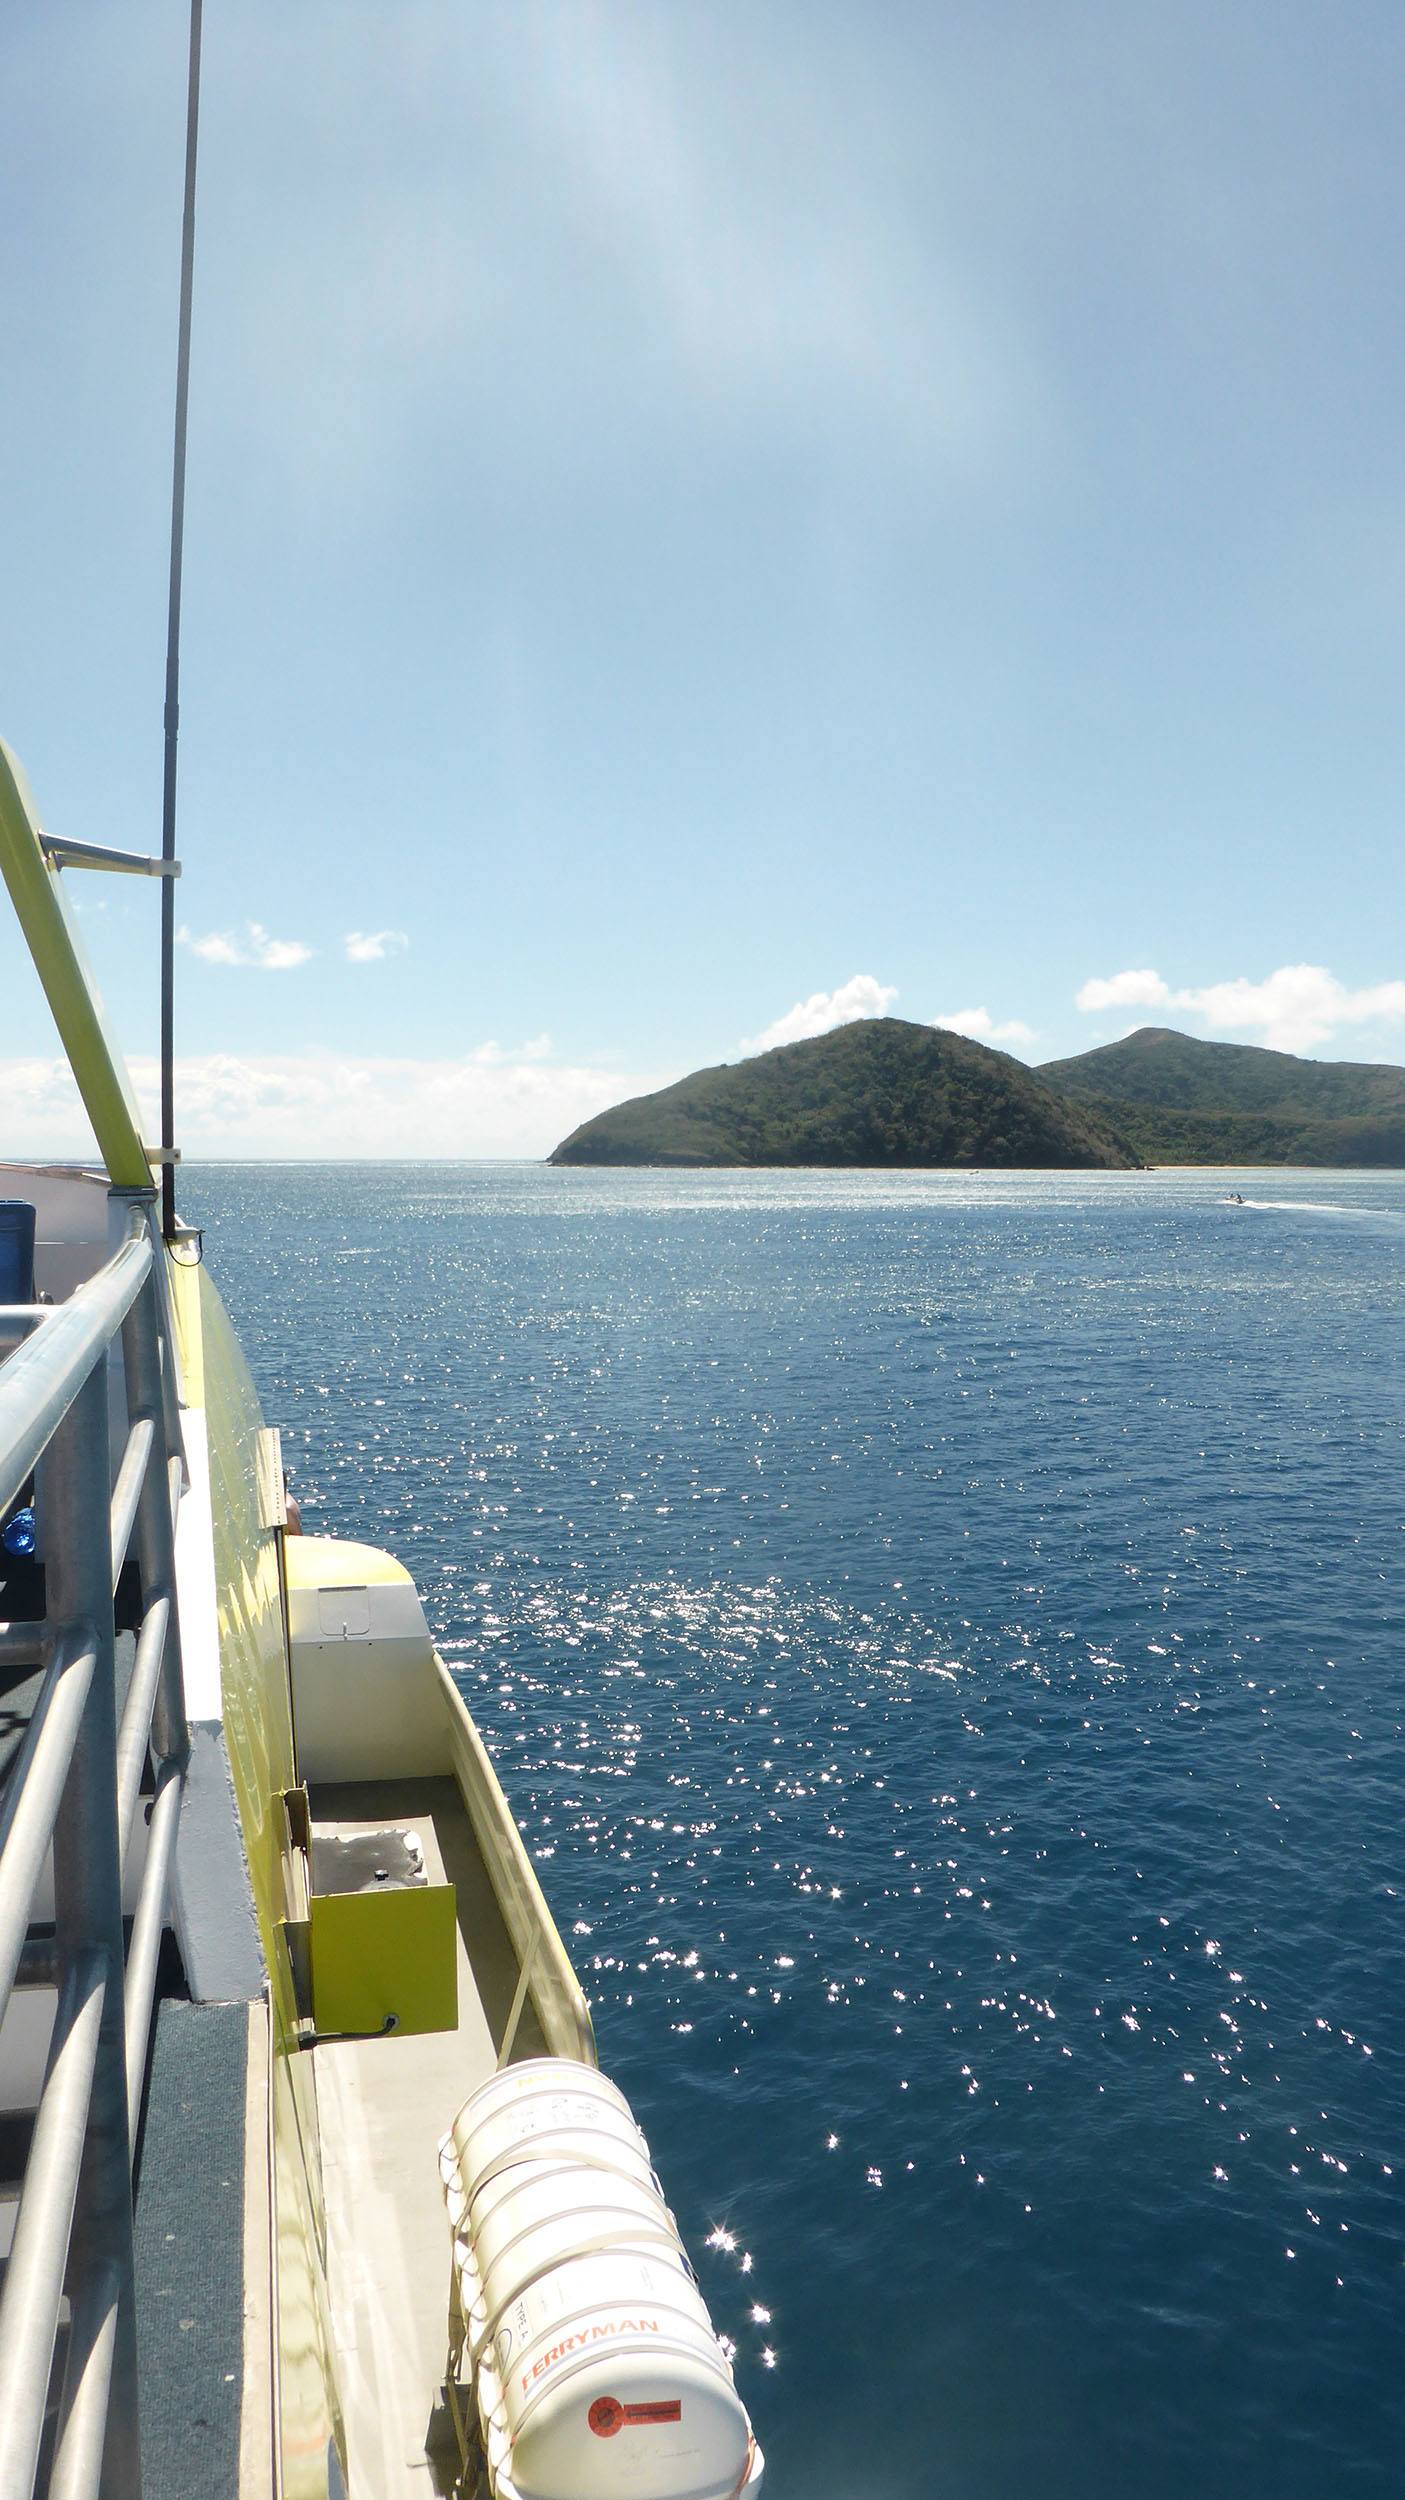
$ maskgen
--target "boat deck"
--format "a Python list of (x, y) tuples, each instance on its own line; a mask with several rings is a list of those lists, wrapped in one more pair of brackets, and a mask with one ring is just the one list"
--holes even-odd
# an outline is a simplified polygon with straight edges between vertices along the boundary
[(200, 2004), (168, 1997), (160, 2003), (147, 2094), (135, 2218), (144, 2500), (272, 2500), (269, 2323), (266, 2299), (268, 2182), (262, 2155), (268, 2023), (263, 2003)]
[[(333, 2331), (346, 2419), (351, 2500), (419, 2500), (451, 2489), (457, 2459), (441, 2396), (447, 2354), (450, 2244), (438, 2168), (437, 2145), (466, 2096), (495, 2070), (519, 1975), (518, 1957), (509, 1939), (456, 1780), (445, 1778), (312, 1786), (312, 1838), (347, 1838), (398, 1828), (414, 1829), (422, 1843), (427, 1880), (455, 1884), (458, 1933), (458, 2028), (451, 2032), (323, 2045), (313, 2052), (323, 2164)], [(511, 2049), (514, 2060), (546, 2053), (537, 2017), (529, 1998)]]
[[(141, 2434), (144, 2500), (272, 2500), (267, 2304), (255, 2288), (267, 2280), (267, 2242), (250, 2248), (267, 2205), (267, 2173), (255, 2154), (263, 2139), (262, 2103), (266, 2088), (266, 2015), (262, 2003), (201, 2004), (166, 1995), (158, 2003), (137, 2170), (134, 2227), (137, 2272)], [(29, 2117), (0, 2118), (0, 2278), (11, 2242), (17, 2187), (32, 2137)], [(54, 2410), (67, 2359), (68, 2307), (64, 2302), (50, 2377), (49, 2414), (39, 2487), (46, 2488)]]

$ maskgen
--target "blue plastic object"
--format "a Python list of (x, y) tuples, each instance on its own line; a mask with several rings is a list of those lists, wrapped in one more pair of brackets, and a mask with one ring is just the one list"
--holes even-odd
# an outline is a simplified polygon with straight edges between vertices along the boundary
[(34, 1299), (34, 1259), (36, 1210), (29, 1202), (0, 1200), (0, 1306), (32, 1303)]
[(0, 1532), (0, 1544), (8, 1554), (15, 1558), (24, 1558), (35, 1554), (37, 1543), (35, 1513), (32, 1506), (26, 1505), (13, 1513)]

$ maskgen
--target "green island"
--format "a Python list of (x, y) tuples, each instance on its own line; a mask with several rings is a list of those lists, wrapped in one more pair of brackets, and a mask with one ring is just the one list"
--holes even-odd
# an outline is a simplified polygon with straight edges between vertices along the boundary
[(1040, 1067), (1043, 1082), (1112, 1124), (1144, 1163), (1293, 1164), (1325, 1166), (1405, 1166), (1405, 1066), (1315, 1061), (1261, 1047), (1204, 1041), (1167, 1028), (1146, 1027), (1118, 1042)]
[(891, 1017), (854, 1022), (818, 1038), (785, 1045), (738, 1063), (704, 1069), (652, 1095), (634, 1098), (590, 1119), (559, 1145), (549, 1160), (558, 1165), (710, 1167), (795, 1166), (894, 1168), (1133, 1168), (1140, 1159), (1099, 1110), (1061, 1096), (1019, 1061), (956, 1035)]
[(570, 1166), (1128, 1169), (1153, 1164), (1405, 1165), (1405, 1066), (1316, 1062), (1257, 1047), (1202, 1041), (1166, 1028), (1144, 1028), (1124, 1040), (1033, 1069), (983, 1044), (898, 1018), (874, 1018), (730, 1064), (703, 1069), (653, 1094), (625, 1101), (582, 1124), (554, 1150), (551, 1163)]

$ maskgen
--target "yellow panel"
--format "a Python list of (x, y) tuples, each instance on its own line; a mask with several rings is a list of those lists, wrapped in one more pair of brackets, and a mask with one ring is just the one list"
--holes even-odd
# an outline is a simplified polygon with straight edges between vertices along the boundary
[[(335, 2381), (330, 2307), (325, 2278), (324, 2235), (318, 2229), (308, 2182), (311, 2166), (304, 2124), (313, 2089), (310, 2057), (285, 2052), (275, 2057), (272, 2078), (273, 2146), (275, 2172), (276, 2312), (281, 2500), (328, 2500), (329, 2489), (345, 2491), (345, 2435)], [(331, 2482), (328, 2463), (333, 2450), (341, 2462), (341, 2482)]]
[(263, 1419), (247, 1364), (206, 1267), (199, 1268), (200, 1331), (218, 1598), (224, 1731), (242, 1822), (259, 1927), (273, 1986), (279, 2041), (290, 2035), (295, 2013), (286, 1947), (278, 1926), (286, 1911), (283, 1863), (286, 1833), (281, 1798), (296, 1780), (277, 1532), (264, 1524), (260, 1494), (259, 1439)]
[(532, 1963), (531, 1993), (550, 2053), (596, 2066), (598, 2058), (588, 2007), (508, 1804), (478, 1730), (441, 1659), (436, 1657), (436, 1668), (449, 1717), (452, 1758), (463, 1800), (493, 1891), (520, 1964)]
[(378, 2035), (393, 2015), (395, 2035), (456, 2029), (457, 2023), (457, 1937), (454, 1886), (442, 1885), (312, 1896), (311, 1908), (311, 1955), (314, 2023), (318, 2034)]
[(103, 1007), (66, 906), (60, 874), (50, 869), (40, 844), (37, 811), (17, 759), (0, 740), (0, 864), (26, 943), (42, 984), (110, 1179), (118, 1188), (149, 1188), (152, 1176), (140, 1134), (139, 1114), (124, 1063), (106, 1028)]
[(412, 1581), (410, 1571), (393, 1556), (377, 1548), (346, 1540), (303, 1535), (289, 1540), (286, 1550), (287, 1584), (290, 1590), (402, 1584)]
[(205, 1403), (200, 1272), (200, 1264), (183, 1253), (178, 1257), (167, 1249), (165, 1253), (176, 1339), (182, 1402), (202, 1410)]
[(258, 1458), (263, 1418), (248, 1366), (207, 1267), (190, 1268), (172, 1261), (178, 1339), (187, 1394), (203, 1403), (207, 1425), (225, 1739), (243, 1833), (259, 1930), (270, 1978), (274, 2044), (273, 2093), (279, 2414), (283, 2500), (326, 2500), (331, 2455), (344, 2459), (344, 2437), (336, 2388), (325, 2267), (326, 2240), (313, 2060), (299, 2051), (292, 1974), (282, 1922), (286, 1916), (284, 1792), (296, 1782), (278, 1533), (264, 1523)]

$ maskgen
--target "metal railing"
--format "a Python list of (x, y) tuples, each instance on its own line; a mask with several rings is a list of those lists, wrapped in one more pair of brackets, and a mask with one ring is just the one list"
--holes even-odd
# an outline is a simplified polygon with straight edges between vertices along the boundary
[[(67, 2352), (52, 2430), (48, 2500), (138, 2500), (140, 2484), (131, 2170), (148, 2054), (157, 1965), (188, 1749), (176, 1600), (175, 1519), (183, 1475), (175, 1369), (149, 1192), (131, 1192), (130, 1236), (101, 1270), (62, 1304), (0, 1313), (0, 1323), (29, 1331), (0, 1364), (0, 1518), (34, 1475), (44, 1557), (46, 1618), (40, 1624), (0, 1624), (0, 1660), (44, 1669), (27, 1732), (0, 1799), (0, 2020), (17, 1980), (54, 1986), (58, 2007), (0, 2297), (0, 2495), (29, 2500), (39, 2472), (63, 2302), (69, 2301)], [(113, 1593), (129, 1553), (139, 1565), (141, 1608), (131, 1675), (118, 1721)], [(156, 1767), (144, 1866), (125, 1957), (122, 1889), (149, 1751)], [(114, 1479), (109, 1438), (108, 1355), (121, 1332), (128, 1433)], [(52, 1845), (54, 1889), (53, 1935), (28, 1935), (37, 1885)]]

